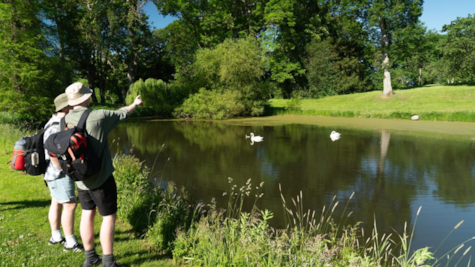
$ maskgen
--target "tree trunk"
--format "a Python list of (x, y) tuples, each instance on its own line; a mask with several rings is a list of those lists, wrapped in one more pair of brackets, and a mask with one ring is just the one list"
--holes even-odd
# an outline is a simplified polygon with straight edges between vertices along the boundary
[(422, 86), (422, 68), (419, 68), (419, 86)]
[(392, 90), (391, 77), (389, 69), (389, 57), (387, 53), (384, 53), (383, 56), (383, 67), (384, 71), (383, 88), (383, 92), (384, 96), (389, 96), (392, 94)]
[(381, 17), (379, 22), (379, 26), (381, 31), (382, 36), (381, 39), (382, 61), (382, 67), (384, 71), (383, 88), (383, 92), (384, 96), (389, 96), (392, 94), (392, 90), (391, 77), (389, 69), (389, 56), (387, 52), (389, 48), (389, 40), (386, 31), (386, 24), (385, 19)]
[(137, 62), (138, 54), (135, 45), (135, 41), (134, 39), (136, 36), (134, 29), (136, 25), (135, 21), (139, 15), (140, 10), (143, 4), (139, 5), (138, 0), (127, 0), (129, 10), (128, 11), (127, 31), (128, 31), (129, 44), (127, 62), (128, 69), (127, 70), (128, 87), (127, 90), (122, 90), (123, 104), (126, 105), (126, 98), (127, 94), (135, 80), (137, 68), (138, 63)]
[(60, 62), (60, 66), (61, 70), (60, 69), (62, 85), (65, 89), (68, 86), (69, 82), (67, 79), (65, 69), (66, 63), (65, 65), (64, 44), (64, 33), (62, 17), (60, 17), (60, 9), (56, 3), (53, 8), (54, 10), (54, 20), (57, 26), (58, 39), (59, 43)]
[(87, 67), (87, 75), (89, 86), (89, 88), (93, 91), (92, 95), (92, 99), (93, 103), (97, 103), (98, 102), (95, 94), (95, 62), (94, 64), (95, 56), (93, 51), (93, 55), (91, 59), (87, 59), (86, 57)]

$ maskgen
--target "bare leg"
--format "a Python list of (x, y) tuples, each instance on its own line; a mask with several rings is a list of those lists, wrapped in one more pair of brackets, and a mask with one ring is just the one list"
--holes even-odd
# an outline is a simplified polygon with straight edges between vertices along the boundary
[(70, 236), (74, 234), (73, 225), (74, 227), (74, 214), (77, 204), (75, 200), (73, 200), (73, 201), (65, 203), (63, 203), (63, 210), (61, 218), (61, 223), (63, 230), (65, 236)]
[(115, 227), (116, 213), (114, 213), (114, 214), (106, 216), (103, 217), (100, 234), (100, 240), (103, 252), (103, 255), (108, 255), (113, 254), (113, 247), (114, 239)]
[(48, 217), (52, 231), (55, 231), (60, 230), (60, 221), (62, 205), (58, 203), (56, 199), (53, 197), (52, 196)]
[(86, 251), (94, 249), (94, 219), (96, 211), (95, 209), (93, 210), (82, 210), (82, 213), (80, 225), (80, 233), (84, 248)]

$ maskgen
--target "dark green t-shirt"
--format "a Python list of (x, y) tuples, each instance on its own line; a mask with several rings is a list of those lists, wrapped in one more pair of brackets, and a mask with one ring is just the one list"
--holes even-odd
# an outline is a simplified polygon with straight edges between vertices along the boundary
[[(113, 173), (114, 169), (110, 152), (109, 146), (107, 142), (107, 137), (110, 131), (116, 127), (121, 121), (127, 118), (129, 114), (125, 108), (114, 111), (110, 110), (93, 110), (89, 115), (86, 122), (86, 130), (90, 137), (88, 140), (88, 149), (92, 148), (94, 152), (101, 160), (101, 170), (95, 175), (82, 182), (76, 182), (78, 187), (83, 190), (95, 189), (102, 185)], [(76, 126), (82, 114), (87, 108), (82, 107), (70, 111), (65, 118), (66, 123)]]

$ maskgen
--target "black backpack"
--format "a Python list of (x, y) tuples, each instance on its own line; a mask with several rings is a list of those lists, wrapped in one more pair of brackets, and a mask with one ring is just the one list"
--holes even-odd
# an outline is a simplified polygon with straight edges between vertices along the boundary
[(54, 125), (58, 125), (58, 122), (53, 122), (44, 129), (39, 131), (32, 135), (23, 137), (15, 143), (15, 145), (10, 168), (17, 170), (24, 170), (28, 174), (33, 176), (37, 176), (45, 173), (48, 163), (45, 158), (44, 146), (43, 142), (44, 132), (50, 127)]
[(45, 149), (47, 149), (51, 157), (56, 157), (58, 160), (64, 173), (66, 174), (75, 181), (82, 181), (92, 176), (92, 175), (100, 171), (100, 160), (91, 149), (87, 147), (88, 134), (85, 125), (87, 118), (91, 110), (86, 110), (81, 116), (77, 126), (68, 129), (65, 124), (65, 118), (62, 118), (60, 125), (60, 131), (48, 137), (45, 143)]

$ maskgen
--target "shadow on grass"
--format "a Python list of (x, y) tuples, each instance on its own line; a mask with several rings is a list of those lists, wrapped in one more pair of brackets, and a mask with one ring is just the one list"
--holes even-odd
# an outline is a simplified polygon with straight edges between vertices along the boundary
[(49, 206), (51, 204), (51, 200), (47, 200), (41, 199), (43, 200), (28, 200), (22, 201), (4, 202), (0, 203), (0, 211), (15, 210), (27, 208), (32, 208), (41, 207), (41, 208)]
[[(143, 250), (138, 252), (133, 252), (122, 254), (120, 258), (125, 262), (130, 262), (135, 265), (138, 264), (144, 264), (144, 263), (157, 261), (164, 260), (171, 260), (171, 258), (169, 255), (163, 254), (160, 253), (152, 250), (150, 251)], [(130, 257), (135, 259), (129, 259), (129, 261), (126, 259)], [(122, 264), (122, 266), (128, 266), (128, 264)]]
[(263, 117), (268, 116), (274, 116), (274, 115), (283, 113), (286, 109), (283, 107), (277, 107), (265, 106), (264, 112), (261, 116)]

